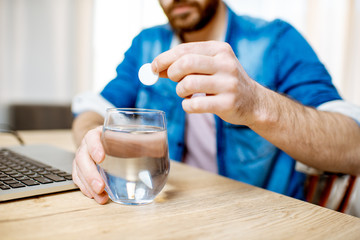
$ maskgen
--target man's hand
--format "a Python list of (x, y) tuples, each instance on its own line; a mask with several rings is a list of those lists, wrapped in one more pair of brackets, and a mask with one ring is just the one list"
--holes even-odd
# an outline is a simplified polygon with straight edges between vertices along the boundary
[[(159, 73), (160, 77), (166, 77), (178, 83), (176, 89), (177, 94), (181, 97), (185, 98), (182, 103), (183, 109), (189, 113), (214, 113), (227, 122), (240, 125), (245, 125), (273, 144), (287, 153), (295, 159), (313, 167), (326, 171), (348, 173), (356, 175), (360, 174), (360, 163), (359, 159), (360, 153), (360, 129), (354, 120), (344, 115), (337, 113), (319, 111), (305, 106), (262, 86), (250, 78), (244, 70), (229, 45), (222, 42), (209, 41), (182, 44), (156, 57), (152, 64), (153, 71)], [(194, 93), (206, 93), (206, 96), (191, 98)]]
[[(224, 120), (234, 124), (251, 125), (255, 119), (255, 115), (259, 110), (259, 99), (262, 95), (263, 87), (249, 77), (242, 67), (229, 44), (222, 42), (210, 41), (208, 42), (198, 42), (182, 44), (162, 54), (155, 58), (152, 64), (154, 72), (158, 72), (161, 77), (166, 77), (178, 83), (176, 89), (177, 94), (184, 99), (182, 103), (183, 109), (189, 113), (214, 113)], [(206, 96), (201, 96), (194, 98), (190, 97), (196, 93), (206, 93)]]
[(108, 194), (104, 191), (105, 184), (98, 171), (96, 165), (102, 162), (105, 158), (105, 154), (104, 149), (101, 143), (100, 136), (101, 138), (102, 127), (97, 127), (86, 134), (81, 143), (76, 153), (75, 158), (73, 162), (73, 172), (72, 174), (74, 183), (79, 187), (83, 194), (90, 198), (94, 198), (97, 202), (101, 204), (105, 204), (108, 200)]

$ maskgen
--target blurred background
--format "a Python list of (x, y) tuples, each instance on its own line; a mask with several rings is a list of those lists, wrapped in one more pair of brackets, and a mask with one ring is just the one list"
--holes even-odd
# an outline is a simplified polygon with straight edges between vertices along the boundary
[[(166, 19), (156, 0), (0, 0), (0, 123), (9, 123), (18, 129), (61, 128), (69, 128), (71, 123), (70, 103), (75, 94), (85, 91), (100, 91), (106, 83), (115, 77), (115, 69), (123, 57), (124, 51), (130, 46), (131, 40), (141, 29), (154, 25), (165, 23)], [(280, 18), (289, 22), (299, 30), (310, 43), (333, 77), (334, 82), (343, 97), (350, 102), (360, 105), (360, 0), (227, 0), (226, 2), (237, 13), (269, 19)]]

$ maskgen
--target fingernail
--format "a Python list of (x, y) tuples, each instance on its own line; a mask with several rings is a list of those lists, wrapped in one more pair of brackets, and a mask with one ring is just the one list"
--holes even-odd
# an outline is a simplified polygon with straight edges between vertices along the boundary
[(158, 66), (156, 61), (154, 61), (152, 65), (152, 69), (154, 73), (158, 73)]
[(102, 161), (103, 155), (101, 151), (97, 149), (95, 152), (95, 154), (94, 154), (96, 159), (93, 159), (97, 162), (95, 163), (100, 163)]
[(93, 180), (91, 185), (92, 185), (93, 190), (98, 194), (99, 194), (103, 191), (103, 187), (100, 181), (96, 179), (94, 180)]
[(202, 96), (206, 96), (206, 93), (194, 93), (191, 98), (201, 97)]

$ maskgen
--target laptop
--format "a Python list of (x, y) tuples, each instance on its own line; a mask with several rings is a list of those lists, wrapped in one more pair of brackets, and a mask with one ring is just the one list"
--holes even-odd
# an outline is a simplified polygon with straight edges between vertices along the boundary
[(31, 145), (8, 147), (0, 147), (0, 202), (47, 194), (71, 190), (77, 189), (77, 187), (72, 180), (71, 176), (72, 170), (72, 162), (74, 158), (74, 153), (49, 145), (41, 144), (43, 145)]

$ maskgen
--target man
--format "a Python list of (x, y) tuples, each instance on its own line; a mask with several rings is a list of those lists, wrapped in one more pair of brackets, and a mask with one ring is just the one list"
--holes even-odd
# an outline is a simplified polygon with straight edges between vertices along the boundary
[[(96, 164), (104, 160), (105, 153), (100, 141), (103, 112), (106, 106), (150, 108), (163, 110), (167, 113), (170, 159), (182, 161), (231, 178), (291, 196), (301, 198), (304, 176), (294, 170), (295, 160), (322, 170), (355, 174), (360, 174), (360, 118), (359, 109), (343, 101), (332, 84), (331, 78), (310, 47), (297, 31), (285, 22), (278, 20), (271, 22), (236, 15), (220, 0), (159, 0), (171, 26), (160, 26), (142, 31), (134, 40), (123, 61), (117, 68), (117, 77), (105, 87), (100, 96), (75, 98), (73, 107), (76, 118), (73, 125), (74, 136), (79, 148), (74, 160), (73, 179), (84, 194), (100, 203), (104, 203), (108, 200), (103, 181), (97, 171)], [(142, 64), (152, 62), (153, 71), (159, 73), (161, 78), (154, 86), (144, 86), (138, 80), (137, 73)], [(190, 97), (196, 93), (205, 93), (207, 96)]]

